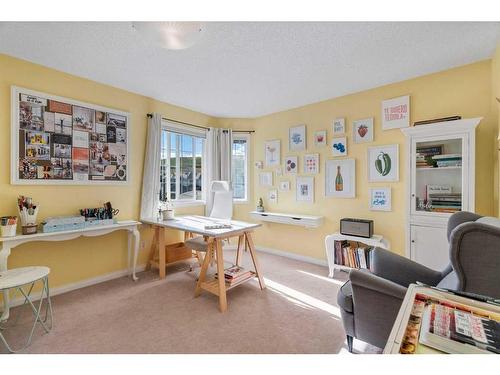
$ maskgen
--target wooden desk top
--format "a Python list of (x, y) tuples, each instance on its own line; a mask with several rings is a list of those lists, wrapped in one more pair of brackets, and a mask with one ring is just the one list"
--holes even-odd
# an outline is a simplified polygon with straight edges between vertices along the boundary
[[(226, 237), (230, 237), (238, 233), (247, 231), (251, 231), (261, 226), (261, 224), (255, 223), (249, 223), (240, 221), (219, 219), (195, 215), (178, 216), (175, 219), (163, 221), (151, 218), (148, 218), (141, 220), (142, 223), (174, 229), (214, 238)], [(232, 228), (216, 229), (205, 229), (205, 225), (214, 225), (217, 224), (230, 224)]]

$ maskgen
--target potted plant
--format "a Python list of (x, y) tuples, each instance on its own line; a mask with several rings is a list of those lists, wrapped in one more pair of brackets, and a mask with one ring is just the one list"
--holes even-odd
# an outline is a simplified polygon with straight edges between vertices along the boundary
[(256, 208), (256, 211), (259, 212), (264, 212), (263, 198), (259, 198), (258, 205)]
[(159, 209), (160, 216), (163, 221), (170, 220), (174, 219), (174, 210), (172, 202), (167, 198), (166, 200), (160, 202)]

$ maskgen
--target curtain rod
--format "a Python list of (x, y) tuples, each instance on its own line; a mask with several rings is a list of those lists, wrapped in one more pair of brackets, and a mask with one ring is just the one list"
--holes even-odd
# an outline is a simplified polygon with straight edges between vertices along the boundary
[[(174, 119), (167, 118), (162, 116), (162, 120), (169, 121), (198, 128), (206, 130), (210, 130), (210, 128), (185, 122), (176, 120)], [(253, 130), (233, 130), (234, 133), (247, 133), (251, 134), (256, 132)], [(149, 113), (147, 115), (148, 118), (152, 118), (153, 114)]]

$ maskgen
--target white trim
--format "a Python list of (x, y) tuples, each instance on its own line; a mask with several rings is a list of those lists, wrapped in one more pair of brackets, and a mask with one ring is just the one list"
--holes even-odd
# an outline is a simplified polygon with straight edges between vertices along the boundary
[(206, 201), (204, 200), (193, 200), (189, 199), (191, 200), (173, 200), (171, 201), (174, 208), (188, 207), (195, 206), (204, 206), (206, 205)]
[[(233, 132), (233, 137), (232, 141), (237, 140), (246, 140), (245, 170), (244, 170), (246, 182), (245, 187), (245, 198), (239, 199), (233, 199), (233, 203), (238, 204), (249, 204), (250, 188), (250, 162), (251, 156), (250, 158), (251, 146), (251, 139), (250, 134), (234, 134)], [(233, 145), (231, 145), (231, 155), (232, 153), (232, 149)], [(232, 176), (232, 180), (234, 181), (234, 176)]]
[[(313, 257), (306, 256), (290, 252), (261, 246), (255, 246), (256, 250), (261, 252), (283, 257), (290, 259), (301, 261), (308, 263), (327, 267), (328, 265), (327, 260), (318, 259)], [(223, 249), (232, 250), (236, 250), (237, 245), (226, 245)]]
[[(130, 131), (131, 123), (131, 118), (130, 113), (107, 107), (100, 106), (95, 104), (83, 102), (42, 92), (40, 92), (12, 85), (11, 88), (11, 144), (10, 183), (13, 185), (105, 185), (126, 186), (130, 185), (131, 175), (130, 161), (131, 145)], [(126, 117), (127, 121), (126, 134), (127, 132), (127, 140), (126, 144), (127, 150), (127, 160), (126, 167), (127, 173), (125, 181), (117, 181), (89, 180), (83, 181), (73, 180), (44, 180), (40, 179), (32, 180), (19, 179), (18, 171), (19, 155), (19, 93), (27, 94), (78, 106), (85, 107), (95, 110), (112, 113)]]
[[(53, 288), (50, 289), (50, 295), (51, 297), (62, 294), (79, 289), (98, 284), (108, 281), (130, 275), (130, 271), (128, 269), (124, 269), (95, 277), (78, 281), (76, 282)], [(22, 305), (24, 301), (24, 297), (21, 296), (15, 299), (9, 301), (9, 307), (11, 308), (17, 306)], [(31, 301), (35, 301), (40, 299), (40, 291), (32, 294)], [(145, 264), (143, 265), (137, 266), (137, 272), (141, 272), (145, 270), (146, 266)], [(130, 277), (130, 282), (133, 283), (133, 281)], [(49, 283), (50, 281), (50, 275), (49, 277)]]

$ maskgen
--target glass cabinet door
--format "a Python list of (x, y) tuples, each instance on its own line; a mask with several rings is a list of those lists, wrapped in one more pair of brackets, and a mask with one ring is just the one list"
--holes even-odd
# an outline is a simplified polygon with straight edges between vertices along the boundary
[(450, 138), (445, 139), (435, 139), (425, 138), (413, 140), (412, 149), (413, 176), (412, 187), (412, 214), (451, 214), (464, 209), (462, 198), (464, 194), (464, 143), (465, 137)]

